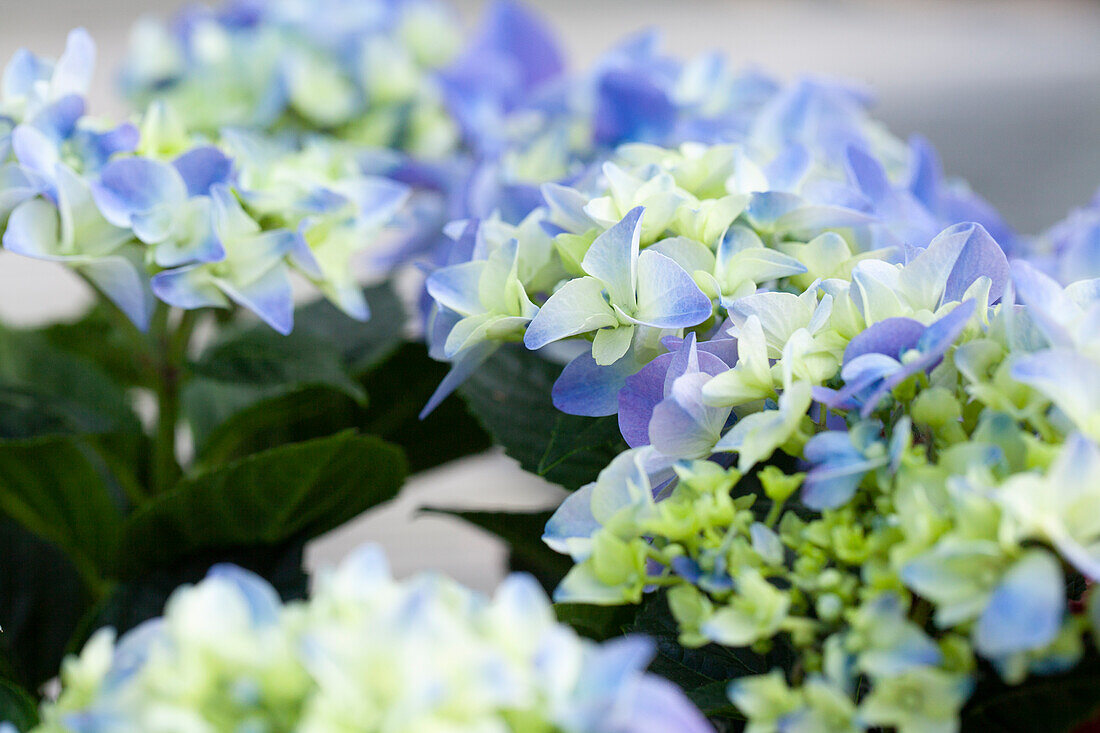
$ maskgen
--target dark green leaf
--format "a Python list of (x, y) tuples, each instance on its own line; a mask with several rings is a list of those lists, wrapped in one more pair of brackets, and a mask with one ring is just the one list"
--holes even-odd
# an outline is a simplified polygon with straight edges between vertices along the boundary
[(1067, 673), (1030, 677), (1019, 685), (1006, 685), (992, 669), (983, 665), (981, 681), (961, 714), (962, 730), (967, 732), (994, 731), (1009, 733), (1029, 733), (1042, 730), (1052, 733), (1068, 733), (1083, 723), (1095, 720), (1100, 714), (1100, 654), (1090, 649), (1083, 661)]
[(4, 674), (13, 677), (31, 690), (57, 674), (68, 641), (91, 603), (73, 564), (57, 546), (32, 534), (9, 518), (0, 516), (0, 612), (0, 649), (11, 667)]
[(594, 480), (616, 455), (627, 448), (619, 433), (616, 417), (589, 418), (562, 414), (552, 404), (551, 389), (562, 367), (546, 361), (537, 354), (518, 347), (502, 348), (482, 366), (459, 391), (478, 420), (500, 445), (527, 470), (572, 490)]
[(110, 421), (92, 412), (61, 398), (27, 389), (0, 386), (0, 440), (16, 440), (48, 435), (65, 435), (107, 432), (111, 427)]
[(119, 538), (122, 520), (119, 509), (104, 478), (105, 471), (99, 458), (89, 446), (71, 438), (55, 437), (0, 443), (0, 510), (39, 536), (57, 543), (72, 559), (86, 579), (94, 577), (110, 565)]
[(480, 452), (492, 445), (489, 437), (469, 413), (461, 400), (454, 396), (447, 399), (423, 421), (418, 418), (419, 413), (446, 373), (447, 366), (429, 359), (425, 346), (418, 343), (406, 343), (380, 365), (360, 378), (370, 397), (367, 410), (358, 426), (362, 431), (378, 435), (401, 446), (405, 451), (413, 471), (424, 470), (463, 456)]
[(510, 550), (511, 570), (528, 572), (535, 576), (547, 591), (552, 591), (573, 565), (569, 558), (550, 549), (541, 539), (544, 528), (553, 511), (513, 512), (472, 511), (434, 508), (429, 507), (426, 511), (454, 516), (474, 525), (505, 541)]
[(140, 432), (140, 423), (130, 407), (130, 400), (123, 388), (92, 362), (80, 355), (66, 351), (52, 344), (42, 335), (34, 332), (0, 329), (0, 386), (15, 390), (23, 390), (46, 396), (55, 408), (71, 416), (75, 423), (92, 431)]
[(370, 397), (365, 408), (343, 392), (322, 386), (305, 387), (239, 407), (232, 401), (242, 393), (238, 389), (219, 387), (216, 383), (200, 382), (200, 405), (217, 407), (219, 414), (203, 421), (203, 425), (221, 420), (221, 412), (235, 412), (210, 431), (202, 446), (200, 465), (211, 466), (278, 445), (332, 434), (350, 428), (379, 436), (404, 448), (412, 471), (424, 470), (454, 459), (482, 451), (491, 444), (488, 437), (457, 398), (448, 399), (424, 421), (417, 414), (447, 370), (444, 366), (428, 358), (425, 347), (408, 342), (358, 379)]
[(343, 392), (324, 386), (308, 386), (247, 405), (212, 429), (204, 443), (199, 466), (215, 467), (229, 461), (278, 446), (333, 434), (356, 426), (360, 423), (363, 410), (360, 404)]
[(399, 347), (404, 342), (404, 328), (407, 317), (403, 306), (389, 281), (365, 289), (364, 293), (371, 310), (371, 318), (364, 322), (354, 320), (327, 301), (322, 299), (297, 309), (295, 313), (295, 332), (302, 332), (329, 342), (339, 349), (346, 368), (352, 374), (362, 374), (380, 362)]
[(136, 330), (120, 312), (110, 310), (114, 307), (100, 301), (76, 321), (53, 324), (38, 331), (51, 344), (71, 354), (77, 355), (94, 364), (117, 384), (152, 387), (153, 365), (153, 349), (151, 337)]
[(262, 401), (280, 397), (312, 386), (329, 387), (359, 401), (365, 400), (364, 389), (347, 374), (340, 349), (324, 339), (302, 331), (283, 336), (268, 329), (255, 328), (236, 335), (230, 335), (208, 348), (191, 367), (197, 377), (185, 386), (182, 401), (185, 414), (191, 426), (197, 452), (201, 458), (212, 432), (234, 415)]
[(408, 466), (399, 449), (373, 437), (347, 433), (280, 447), (244, 458), (230, 465), (183, 479), (177, 486), (146, 504), (128, 518), (118, 556), (119, 574), (129, 579), (147, 570), (205, 549), (237, 546), (276, 545), (292, 537), (312, 538), (349, 520), (360, 513), (397, 495)]
[(267, 329), (251, 329), (242, 333), (225, 338), (209, 347), (191, 367), (195, 374), (215, 382), (252, 387), (257, 389), (295, 387), (306, 384), (324, 384), (347, 391), (349, 395), (360, 396), (361, 388), (346, 374), (340, 352), (325, 339), (298, 331), (284, 336)]
[(575, 603), (559, 603), (554, 605), (555, 612), (559, 621), (567, 624), (583, 636), (598, 641), (603, 641), (621, 635), (624, 628), (630, 624), (637, 613), (637, 608), (630, 606), (603, 606)]
[(28, 731), (38, 723), (37, 707), (34, 699), (22, 688), (9, 680), (0, 679), (0, 720), (11, 723), (20, 732)]

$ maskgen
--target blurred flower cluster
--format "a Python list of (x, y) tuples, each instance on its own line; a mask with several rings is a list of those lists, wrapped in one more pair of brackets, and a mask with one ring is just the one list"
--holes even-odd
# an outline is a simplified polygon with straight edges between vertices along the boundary
[(408, 185), (369, 173), (335, 141), (320, 136), (295, 145), (262, 131), (228, 129), (210, 136), (194, 130), (171, 102), (156, 100), (133, 122), (115, 126), (86, 114), (85, 96), (94, 63), (95, 45), (83, 30), (72, 31), (63, 56), (55, 63), (21, 50), (6, 67), (0, 92), (0, 210), (4, 248), (17, 254), (66, 263), (112, 301), (140, 328), (147, 328), (156, 300), (185, 309), (228, 306), (231, 302), (251, 310), (281, 334), (291, 331), (293, 306), (290, 272), (296, 270), (350, 316), (364, 320), (369, 314), (352, 266), (354, 256), (380, 243), (382, 233), (409, 197)]
[(706, 733), (707, 722), (672, 683), (644, 671), (654, 651), (646, 639), (628, 636), (600, 645), (583, 639), (555, 620), (550, 602), (531, 576), (513, 575), (487, 600), (438, 575), (394, 582), (380, 549), (365, 546), (349, 555), (336, 570), (320, 577), (311, 599), (282, 605), (274, 589), (258, 576), (231, 565), (215, 566), (201, 583), (175, 590), (162, 617), (150, 620), (116, 640), (111, 629), (101, 630), (61, 671), (65, 689), (57, 703), (45, 707), (40, 731), (102, 732), (192, 730), (345, 731), (349, 730), (604, 733), (639, 733), (660, 730)]

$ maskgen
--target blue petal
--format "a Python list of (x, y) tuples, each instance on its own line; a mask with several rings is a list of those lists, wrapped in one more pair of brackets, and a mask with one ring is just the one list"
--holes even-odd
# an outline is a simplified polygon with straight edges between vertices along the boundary
[(569, 362), (553, 385), (552, 398), (555, 407), (568, 414), (595, 417), (613, 415), (619, 410), (620, 392), (637, 368), (632, 358), (620, 359), (610, 366), (598, 366), (590, 352), (586, 351)]
[(625, 308), (635, 306), (635, 284), (637, 280), (637, 265), (643, 208), (635, 207), (617, 223), (598, 236), (591, 245), (581, 262), (583, 270), (603, 282), (613, 303)]
[(152, 290), (156, 297), (168, 304), (185, 309), (193, 309), (207, 307), (226, 307), (227, 299), (211, 280), (206, 265), (196, 264), (163, 271), (154, 275), (151, 281)]
[(246, 285), (240, 285), (220, 281), (219, 284), (230, 298), (253, 312), (280, 334), (289, 334), (293, 327), (293, 296), (286, 266), (275, 266), (261, 277)]
[(998, 657), (1024, 651), (1040, 649), (1052, 642), (1059, 632), (1067, 605), (1063, 574), (1059, 562), (1047, 551), (1035, 550), (1022, 557), (1006, 574), (994, 592), (974, 631), (975, 647), (986, 657)]
[(655, 251), (647, 250), (638, 257), (637, 274), (637, 311), (635, 315), (639, 322), (662, 328), (680, 328), (698, 325), (712, 316), (713, 308), (710, 298), (702, 292), (691, 276), (672, 259)]
[(603, 526), (593, 515), (591, 507), (593, 493), (596, 483), (590, 483), (569, 494), (547, 522), (542, 539), (550, 547), (558, 553), (569, 554), (569, 539), (588, 539)]
[(186, 186), (188, 196), (207, 195), (214, 184), (229, 182), (233, 169), (233, 161), (214, 146), (202, 146), (190, 150), (177, 157), (172, 163), (182, 178)]
[(424, 419), (447, 397), (484, 363), (500, 346), (500, 342), (490, 341), (482, 341), (459, 355), (454, 361), (450, 370), (437, 387), (419, 414), (419, 419)]
[(960, 246), (956, 262), (947, 280), (944, 295), (945, 302), (958, 301), (962, 299), (966, 291), (974, 281), (983, 276), (989, 277), (992, 281), (990, 292), (990, 304), (999, 301), (1008, 282), (1009, 274), (1009, 264), (1002, 249), (981, 224), (959, 224), (944, 231), (937, 237), (949, 237), (962, 239), (964, 243)]
[(559, 75), (564, 68), (563, 56), (551, 31), (525, 5), (505, 0), (497, 0), (490, 9), (481, 31), (482, 35), (478, 44), (478, 48), (490, 48), (512, 60), (520, 74), (522, 86), (526, 89), (531, 89)]
[(618, 317), (603, 298), (601, 281), (590, 277), (581, 277), (568, 282), (550, 297), (531, 321), (524, 336), (524, 343), (528, 349), (534, 350), (561, 339), (603, 327), (618, 325)]
[(615, 716), (616, 722), (621, 721), (621, 727), (615, 728), (626, 733), (666, 733), (673, 731), (680, 733), (710, 733), (713, 729), (699, 710), (674, 683), (653, 674), (647, 674), (630, 687), (630, 696), (622, 706), (623, 710)]
[(232, 585), (247, 603), (252, 621), (257, 626), (270, 626), (278, 620), (281, 604), (279, 596), (271, 585), (259, 575), (229, 563), (220, 563), (211, 567), (206, 577)]
[(153, 306), (150, 287), (144, 274), (135, 263), (120, 255), (99, 259), (77, 267), (142, 331), (148, 328)]
[(463, 315), (470, 315), (485, 310), (480, 301), (479, 286), (480, 280), (485, 268), (485, 261), (474, 261), (441, 268), (431, 273), (426, 280), (426, 289), (433, 299), (441, 305)]
[(908, 318), (896, 317), (886, 319), (873, 324), (853, 338), (845, 350), (843, 359), (844, 365), (865, 353), (880, 353), (898, 359), (905, 351), (915, 348), (926, 327), (918, 321)]
[(136, 236), (144, 242), (153, 243), (163, 241), (171, 233), (175, 213), (187, 197), (186, 187), (178, 172), (170, 165), (143, 157), (130, 157), (110, 161), (102, 170), (98, 181), (93, 183), (92, 191), (96, 204), (107, 221), (116, 226), (132, 228)]
[(83, 28), (76, 28), (69, 32), (65, 49), (54, 68), (51, 81), (51, 92), (57, 96), (72, 94), (77, 95), (86, 94), (91, 84), (96, 56), (95, 44), (89, 33)]
[(598, 95), (593, 134), (597, 145), (612, 147), (626, 141), (661, 143), (675, 127), (677, 108), (666, 92), (654, 83), (647, 74), (625, 69), (608, 71), (599, 79), (597, 91)]

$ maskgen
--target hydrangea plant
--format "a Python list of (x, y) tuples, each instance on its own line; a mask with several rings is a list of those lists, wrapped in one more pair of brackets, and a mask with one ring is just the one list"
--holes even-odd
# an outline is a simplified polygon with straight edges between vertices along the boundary
[[(0, 234), (8, 252), (63, 264), (91, 287), (98, 304), (78, 322), (0, 331), (0, 527), (12, 571), (0, 579), (0, 714), (17, 730), (147, 730), (686, 731), (1067, 730), (1095, 713), (1100, 675), (1100, 523), (1100, 415), (1096, 201), (1036, 238), (1019, 235), (964, 182), (946, 178), (927, 140), (899, 140), (869, 114), (870, 94), (856, 85), (806, 76), (786, 84), (708, 54), (685, 62), (665, 54), (651, 31), (623, 40), (586, 69), (569, 70), (554, 35), (524, 6), (497, 2), (466, 38), (449, 7), (426, 0), (232, 2), (137, 24), (121, 80), (137, 112), (122, 125), (90, 116), (85, 103), (96, 47), (79, 29), (56, 62), (20, 50), (0, 82)], [(306, 596), (302, 544), (396, 494), (405, 475), (487, 447), (490, 435), (526, 468), (573, 491), (558, 508), (532, 514), (452, 512), (507, 540), (517, 574), (490, 601), (436, 576), (395, 583), (375, 549), (357, 552)], [(395, 294), (390, 279), (423, 284), (416, 309)], [(60, 667), (61, 696), (35, 704)], [(301, 305), (305, 287), (322, 297)]]

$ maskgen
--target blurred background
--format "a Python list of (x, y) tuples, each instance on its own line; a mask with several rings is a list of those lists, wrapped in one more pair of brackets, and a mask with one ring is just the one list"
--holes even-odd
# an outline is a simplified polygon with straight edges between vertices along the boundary
[[(868, 84), (877, 94), (876, 115), (901, 137), (920, 132), (939, 149), (947, 174), (964, 177), (1022, 233), (1037, 233), (1089, 199), (1100, 184), (1100, 1), (1087, 0), (531, 0), (560, 38), (572, 68), (583, 68), (624, 34), (650, 27), (662, 28), (668, 50), (683, 57), (718, 48), (739, 65), (753, 65), (785, 79), (804, 72), (851, 78)], [(561, 491), (522, 472), (509, 458), (490, 452), (415, 477), (398, 500), (314, 542), (306, 551), (309, 566), (333, 562), (360, 541), (378, 541), (388, 549), (396, 572), (402, 575), (420, 569), (438, 569), (474, 587), (491, 588), (505, 569), (503, 549), (491, 538), (453, 521), (420, 515), (420, 506), (540, 508), (560, 502)], [(130, 25), (142, 14), (167, 15), (180, 5), (180, 0), (0, 0), (0, 61), (5, 62), (21, 45), (50, 56), (60, 55), (68, 29), (85, 26), (97, 41), (100, 59), (90, 99), (93, 113), (117, 117), (127, 113), (114, 90), (114, 75), (124, 53)], [(90, 302), (75, 276), (49, 265), (0, 252), (0, 320), (26, 326), (76, 315)], [(465, 25), (474, 26), (486, 2), (459, 0), (455, 2)]]

